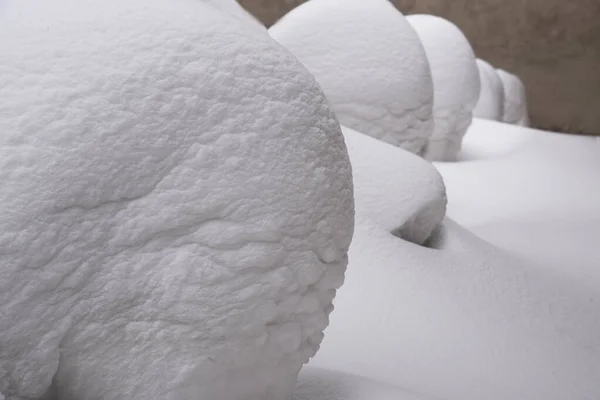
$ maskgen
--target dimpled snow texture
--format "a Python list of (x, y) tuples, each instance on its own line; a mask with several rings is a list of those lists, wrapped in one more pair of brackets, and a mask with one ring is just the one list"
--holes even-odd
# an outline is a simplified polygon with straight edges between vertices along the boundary
[(504, 103), (503, 122), (523, 126), (529, 126), (529, 120), (525, 86), (519, 77), (501, 69), (497, 69), (497, 72), (502, 81), (504, 89)]
[(14, 0), (0, 26), (0, 283), (0, 391), (10, 400), (40, 398), (62, 400), (186, 400), (279, 400), (291, 395), (299, 369), (318, 349), (336, 290), (342, 284), (353, 227), (353, 192), (349, 160), (339, 125), (318, 85), (301, 64), (264, 33), (198, 0)]
[(479, 99), (473, 113), (474, 117), (491, 120), (502, 121), (504, 110), (504, 86), (495, 68), (485, 61), (480, 59), (476, 60), (478, 66), (481, 86)]
[(311, 0), (291, 11), (269, 30), (271, 36), (288, 48), (314, 74), (343, 125), (413, 152), (420, 154), (433, 130), (432, 106), (433, 102), (433, 86), (430, 69), (422, 46), (416, 34), (402, 15), (386, 0), (346, 0), (341, 6), (339, 0)]
[(446, 161), (455, 160), (461, 146), (462, 140), (472, 120), (472, 114), (479, 97), (480, 87), (479, 73), (474, 53), (467, 39), (457, 26), (445, 19), (430, 15), (411, 15), (406, 18), (416, 31), (423, 45), (431, 68), (434, 87), (434, 114), (435, 124), (433, 133), (429, 140), (426, 150), (426, 158), (431, 160)]

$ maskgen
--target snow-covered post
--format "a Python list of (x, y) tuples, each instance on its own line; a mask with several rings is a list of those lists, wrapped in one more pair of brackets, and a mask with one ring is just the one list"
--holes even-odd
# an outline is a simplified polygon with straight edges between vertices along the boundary
[(184, 400), (188, 399), (279, 400), (291, 396), (300, 367), (318, 350), (336, 291), (343, 280), (353, 228), (353, 191), (350, 165), (340, 126), (317, 83), (298, 61), (262, 31), (204, 1), (171, 0), (19, 0), (10, 3), (0, 27), (0, 294), (0, 390), (8, 400), (38, 399), (51, 400)]
[(479, 71), (481, 86), (479, 100), (473, 113), (474, 117), (499, 121), (503, 121), (504, 105), (504, 87), (502, 81), (495, 68), (485, 61), (477, 58), (477, 63)]
[(420, 155), (433, 131), (433, 85), (431, 73), (425, 52), (415, 32), (400, 12), (387, 0), (345, 0), (342, 5), (338, 0), (311, 0), (297, 7), (269, 29), (271, 36), (290, 50), (313, 74), (325, 93), (342, 125)]
[(527, 103), (525, 86), (519, 77), (506, 71), (501, 69), (497, 69), (497, 72), (502, 81), (504, 89), (504, 104), (503, 121), (507, 123), (524, 126), (529, 126), (529, 120)]
[(480, 87), (479, 73), (474, 53), (467, 39), (457, 26), (442, 18), (430, 15), (411, 15), (406, 17), (417, 33), (425, 50), (431, 69), (434, 86), (434, 111), (435, 125), (433, 133), (428, 142), (425, 154), (427, 159), (437, 161), (454, 161), (461, 147), (463, 137), (471, 123), (473, 111), (479, 97)]

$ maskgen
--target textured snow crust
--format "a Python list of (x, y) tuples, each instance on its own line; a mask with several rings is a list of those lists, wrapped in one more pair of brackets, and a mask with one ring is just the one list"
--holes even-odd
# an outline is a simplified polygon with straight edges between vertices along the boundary
[(455, 160), (460, 148), (463, 137), (472, 119), (472, 113), (478, 101), (480, 92), (480, 82), (479, 73), (474, 53), (467, 39), (457, 26), (442, 18), (430, 15), (412, 15), (405, 17), (417, 33), (425, 50), (431, 69), (434, 86), (434, 116), (435, 124), (433, 133), (429, 140), (426, 151), (426, 158), (431, 160), (446, 161)]
[(529, 126), (529, 120), (525, 86), (519, 77), (501, 69), (497, 69), (497, 72), (502, 81), (504, 90), (503, 122), (523, 126)]
[(339, 0), (311, 0), (294, 9), (269, 29), (271, 36), (287, 48), (314, 74), (343, 125), (420, 155), (433, 131), (432, 105), (433, 101), (433, 85), (429, 65), (423, 48), (415, 32), (400, 12), (387, 0), (346, 0), (341, 7)]
[(504, 86), (500, 77), (496, 69), (487, 62), (478, 58), (476, 61), (478, 66), (480, 78), (480, 95), (476, 106), (473, 112), (473, 116), (477, 118), (487, 119), (491, 120), (502, 121), (504, 109)]
[[(356, 224), (345, 282), (334, 301), (336, 309), (320, 351), (310, 365), (354, 374), (395, 385), (444, 400), (484, 399), (491, 400), (522, 399), (563, 400), (569, 398), (592, 400), (600, 398), (600, 314), (598, 288), (559, 273), (537, 261), (487, 243), (448, 218), (436, 229), (425, 243), (427, 247), (419, 246), (390, 233), (391, 220), (400, 225), (399, 215), (413, 215), (418, 203), (425, 204), (443, 196), (440, 177), (431, 165), (422, 164), (402, 150), (381, 142), (361, 140), (345, 129), (345, 136), (353, 168), (356, 205)], [(528, 193), (522, 184), (511, 190), (509, 175), (514, 177), (525, 164), (503, 172), (507, 164), (498, 164), (495, 174), (491, 168), (477, 180), (461, 181), (459, 169), (472, 163), (443, 163), (439, 167), (455, 167), (456, 174), (450, 194), (476, 186), (488, 178), (487, 197), (518, 198), (519, 190)], [(386, 193), (391, 186), (408, 198), (414, 193), (414, 202), (371, 196), (374, 185), (371, 178), (376, 176), (380, 184), (379, 193)], [(496, 203), (487, 207), (483, 197), (474, 199), (490, 218), (503, 212)], [(389, 168), (388, 150), (397, 154), (389, 158), (404, 161), (405, 169)], [(393, 211), (384, 225), (385, 215), (380, 211), (385, 200)], [(496, 178), (501, 172), (506, 184), (498, 188)], [(429, 225), (442, 220), (441, 214), (436, 214)], [(414, 171), (421, 170), (421, 178), (413, 179)], [(473, 175), (478, 168), (477, 161), (470, 167)], [(469, 202), (461, 209), (468, 215)], [(563, 266), (566, 272), (570, 265), (568, 259)], [(511, 231), (519, 228), (515, 221)]]
[(255, 17), (247, 11), (235, 0), (202, 0), (214, 7), (240, 19), (248, 22), (252, 26), (260, 30), (266, 30), (266, 27)]
[(299, 369), (318, 349), (336, 290), (342, 283), (353, 226), (353, 201), (350, 165), (339, 125), (318, 85), (299, 62), (264, 33), (202, 1), (130, 0), (22, 0), (11, 2), (0, 26), (0, 275), (0, 390), (8, 400), (40, 399), (71, 400), (131, 400), (168, 399), (279, 400), (291, 395)]

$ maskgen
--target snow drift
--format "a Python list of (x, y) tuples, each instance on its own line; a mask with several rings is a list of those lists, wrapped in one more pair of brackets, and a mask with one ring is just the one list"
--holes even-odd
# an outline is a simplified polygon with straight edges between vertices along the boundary
[(442, 18), (430, 15), (411, 15), (406, 18), (417, 33), (425, 50), (431, 69), (434, 86), (434, 116), (435, 124), (433, 133), (428, 142), (425, 155), (429, 160), (448, 161), (454, 161), (460, 149), (463, 137), (472, 120), (473, 111), (478, 101), (480, 90), (480, 78), (475, 56), (467, 39), (457, 26)]
[(519, 77), (501, 69), (497, 69), (497, 72), (502, 81), (504, 90), (504, 98), (503, 121), (507, 123), (523, 126), (528, 126), (529, 124), (528, 110), (527, 106), (525, 86)]
[(321, 341), (335, 291), (342, 283), (353, 226), (353, 202), (350, 166), (339, 125), (315, 81), (296, 60), (260, 30), (201, 1), (125, 0), (16, 0), (9, 4), (0, 28), (0, 247), (0, 389), (7, 400), (38, 399), (76, 400), (223, 399), (279, 400), (291, 395), (300, 366), (314, 354)]
[[(439, 175), (432, 166), (402, 150), (347, 129), (345, 135), (355, 178), (356, 224), (344, 286), (338, 294), (327, 335), (312, 365), (359, 375), (446, 400), (482, 399), (491, 400), (520, 399), (562, 400), (568, 398), (591, 400), (600, 398), (600, 353), (598, 291), (572, 279), (567, 279), (530, 261), (502, 250), (482, 240), (449, 219), (444, 221), (421, 246), (392, 234), (390, 226), (400, 226), (418, 209), (417, 204), (442, 203), (443, 192)], [(442, 219), (442, 211), (438, 208), (427, 220), (430, 227)], [(390, 187), (396, 188), (396, 193), (405, 193), (405, 199), (386, 198)], [(374, 184), (369, 177), (378, 177), (380, 198), (372, 196)], [(393, 213), (386, 220), (380, 204), (388, 204)], [(500, 188), (487, 191), (488, 196), (505, 197)], [(458, 169), (463, 163), (443, 164)], [(421, 178), (414, 179), (414, 170), (419, 171)], [(389, 166), (391, 158), (398, 164), (393, 168)], [(498, 212), (495, 207), (487, 207), (491, 213)], [(488, 173), (492, 187), (496, 180)], [(455, 191), (465, 187), (457, 185)]]
[(300, 373), (297, 387), (294, 393), (293, 400), (431, 400), (420, 395), (406, 391), (388, 384), (382, 383), (366, 378), (334, 371), (307, 366)]
[(315, 76), (333, 107), (342, 124), (417, 154), (421, 154), (433, 130), (432, 110), (433, 98), (433, 85), (429, 65), (423, 48), (415, 32), (400, 12), (387, 0), (346, 0), (341, 7), (339, 0), (311, 0), (297, 7), (269, 29), (271, 36), (291, 51)]
[(479, 71), (481, 87), (478, 102), (473, 113), (474, 117), (491, 120), (502, 121), (504, 109), (504, 86), (496, 70), (490, 64), (483, 60), (476, 59)]

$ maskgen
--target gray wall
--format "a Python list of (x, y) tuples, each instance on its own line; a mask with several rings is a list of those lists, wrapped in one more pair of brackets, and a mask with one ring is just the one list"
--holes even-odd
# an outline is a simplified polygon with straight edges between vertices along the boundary
[[(394, 2), (403, 13), (429, 13), (444, 17), (456, 23), (465, 33), (473, 45), (478, 56), (499, 67), (519, 75), (527, 87), (531, 119), (535, 126), (546, 129), (588, 134), (600, 134), (600, 0), (399, 0)], [(268, 26), (304, 0), (240, 0), (238, 1)]]

